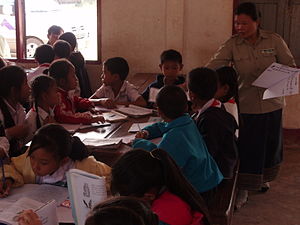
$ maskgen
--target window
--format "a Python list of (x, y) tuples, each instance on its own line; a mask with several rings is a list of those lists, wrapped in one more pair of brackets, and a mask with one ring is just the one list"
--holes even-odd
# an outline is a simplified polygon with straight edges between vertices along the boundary
[(47, 33), (49, 26), (56, 25), (62, 27), (65, 32), (73, 32), (77, 38), (78, 47), (77, 48), (84, 56), (86, 60), (98, 60), (97, 22), (97, 0), (1, 0), (0, 7), (0, 33), (5, 40), (10, 50), (8, 54), (3, 57), (8, 57), (20, 59), (32, 59), (36, 48), (40, 45), (48, 42)]

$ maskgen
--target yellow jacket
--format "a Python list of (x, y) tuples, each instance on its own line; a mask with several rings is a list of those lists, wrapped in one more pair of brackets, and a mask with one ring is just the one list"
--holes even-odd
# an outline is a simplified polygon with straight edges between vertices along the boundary
[[(30, 161), (30, 157), (27, 157), (27, 152), (19, 156), (11, 158), (11, 164), (5, 166), (5, 177), (10, 178), (14, 180), (13, 187), (17, 187), (21, 186), (25, 184), (34, 184), (36, 181), (36, 176), (33, 171), (31, 165)], [(111, 168), (105, 164), (96, 160), (93, 156), (89, 156), (81, 161), (75, 161), (75, 168), (81, 170), (100, 176), (105, 176), (109, 187), (110, 182)], [(0, 177), (2, 177), (1, 173)]]

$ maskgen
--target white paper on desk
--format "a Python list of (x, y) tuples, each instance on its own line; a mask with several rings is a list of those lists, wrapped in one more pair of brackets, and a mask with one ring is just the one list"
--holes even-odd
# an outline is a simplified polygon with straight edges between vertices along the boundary
[(66, 124), (64, 123), (59, 125), (63, 126), (69, 133), (75, 133), (80, 127), (81, 126), (83, 125), (81, 124)]
[(262, 73), (258, 79), (253, 82), (253, 85), (260, 87), (268, 89), (264, 92), (263, 99), (267, 99), (276, 97), (285, 96), (291, 95), (300, 93), (299, 92), (299, 79), (300, 69), (286, 66), (281, 64), (275, 63), (273, 63)]
[(118, 106), (117, 111), (118, 111), (127, 115), (134, 117), (139, 117), (143, 116), (150, 115), (154, 112), (152, 111), (154, 110), (146, 108), (130, 104), (129, 106)]
[(112, 124), (107, 122), (103, 123), (99, 122), (100, 123), (93, 123), (84, 125), (80, 125), (79, 129), (84, 129), (88, 128), (101, 127), (109, 126)]
[(131, 127), (130, 127), (128, 131), (129, 133), (133, 133), (137, 132), (141, 129), (145, 128), (146, 126), (151, 125), (154, 123), (152, 122), (146, 122), (142, 123), (133, 123)]
[(115, 149), (119, 148), (122, 141), (122, 138), (101, 138), (103, 139), (97, 138), (86, 138), (82, 141), (87, 147), (92, 148), (98, 148), (111, 149)]

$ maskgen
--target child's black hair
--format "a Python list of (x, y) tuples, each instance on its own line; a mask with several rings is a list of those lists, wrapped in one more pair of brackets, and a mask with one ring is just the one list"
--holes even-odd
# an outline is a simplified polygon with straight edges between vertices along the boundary
[(13, 88), (17, 88), (15, 89), (20, 90), (23, 84), (26, 80), (27, 76), (26, 77), (26, 72), (21, 67), (12, 65), (13, 66), (7, 66), (0, 69), (0, 78), (1, 82), (0, 83), (0, 97), (7, 98), (11, 93), (11, 89)]
[(58, 35), (62, 32), (64, 32), (64, 29), (63, 31), (62, 27), (55, 25), (51, 25), (53, 26), (49, 27), (48, 31), (48, 35), (54, 34)]
[(172, 49), (168, 49), (170, 50), (163, 51), (160, 56), (160, 63), (162, 64), (167, 61), (172, 61), (177, 63), (182, 64), (182, 55), (177, 51)]
[(54, 43), (53, 48), (55, 55), (56, 56), (59, 58), (69, 58), (71, 53), (71, 45), (66, 41), (62, 40), (58, 40)]
[(73, 64), (68, 60), (66, 59), (60, 59), (53, 61), (49, 68), (49, 76), (53, 77), (56, 80), (57, 84), (59, 80), (62, 79), (67, 79), (67, 76), (71, 68), (74, 68)]
[(31, 94), (34, 101), (34, 105), (33, 106), (36, 112), (36, 124), (37, 128), (40, 128), (41, 126), (41, 122), (40, 120), (38, 108), (41, 95), (49, 90), (49, 88), (53, 87), (56, 83), (56, 82), (52, 77), (44, 75), (42, 75), (37, 77), (32, 81), (31, 86)]
[(207, 100), (207, 101), (213, 98), (217, 90), (218, 80), (217, 74), (214, 70), (204, 67), (200, 67), (202, 68), (196, 68), (189, 72), (188, 77), (188, 89), (198, 96), (199, 99), (203, 100)]
[(136, 213), (142, 218), (145, 225), (158, 225), (158, 216), (154, 213), (151, 210), (151, 209), (150, 205), (146, 202), (142, 200), (135, 197), (122, 196), (118, 197), (111, 198), (95, 206), (89, 216), (93, 216), (97, 211), (107, 207), (121, 207), (128, 208), (132, 210)]
[(47, 124), (42, 127), (37, 131), (32, 140), (31, 144), (29, 148), (28, 155), (29, 156), (38, 149), (43, 148), (48, 152), (52, 153), (57, 160), (61, 160), (68, 157), (74, 161), (77, 160), (82, 160), (88, 157), (89, 153), (87, 148), (81, 141), (78, 137), (74, 136), (72, 137), (68, 131), (60, 125), (56, 124)]
[(239, 4), (236, 10), (235, 11), (235, 15), (239, 15), (244, 14), (250, 17), (253, 21), (257, 21), (261, 18), (261, 14), (259, 10), (257, 8), (255, 4), (256, 3), (249, 2), (245, 2), (240, 4)]
[(4, 59), (0, 56), (0, 69), (6, 66), (6, 63)]
[[(187, 180), (184, 176), (174, 160), (170, 157), (168, 153), (160, 149), (156, 149), (150, 152), (140, 149), (134, 149), (124, 154), (114, 165), (112, 169), (112, 175), (111, 190), (113, 194), (119, 193), (120, 195), (142, 197), (148, 191), (153, 188), (160, 190), (165, 187), (170, 192), (179, 197), (189, 205), (193, 211), (197, 211), (203, 213), (206, 219), (209, 220), (209, 216), (208, 211), (203, 199), (200, 195)], [(207, 220), (207, 224), (209, 224)]]
[(129, 67), (127, 62), (124, 58), (120, 57), (113, 57), (115, 58), (110, 58), (105, 61), (104, 64), (104, 65), (111, 74), (118, 74), (120, 78), (122, 81), (126, 79), (128, 75), (129, 71)]
[(218, 77), (219, 82), (221, 86), (228, 85), (229, 87), (228, 93), (219, 100), (224, 103), (229, 101), (232, 98), (234, 98), (237, 103), (238, 99), (238, 77), (236, 72), (234, 68), (232, 67), (226, 66), (222, 66), (224, 67), (221, 67), (216, 70)]
[(59, 39), (62, 40), (63, 40), (69, 43), (71, 47), (71, 52), (75, 50), (73, 49), (75, 49), (77, 45), (77, 41), (76, 37), (73, 33), (69, 32), (65, 32), (67, 33), (62, 33), (64, 34), (60, 35)]
[(173, 85), (167, 85), (160, 90), (156, 97), (156, 103), (158, 107), (165, 115), (167, 117), (171, 119), (175, 119), (181, 116), (188, 111), (188, 102), (186, 94), (180, 87)]
[(135, 212), (132, 209), (124, 207), (118, 207), (114, 206), (116, 207), (107, 207), (92, 211), (91, 215), (86, 219), (85, 224), (86, 225), (100, 225), (98, 224), (105, 225), (145, 225), (141, 217)]
[(35, 54), (34, 56), (36, 61), (40, 64), (47, 63), (51, 63), (54, 59), (54, 52), (52, 46), (47, 44), (43, 44), (36, 48)]

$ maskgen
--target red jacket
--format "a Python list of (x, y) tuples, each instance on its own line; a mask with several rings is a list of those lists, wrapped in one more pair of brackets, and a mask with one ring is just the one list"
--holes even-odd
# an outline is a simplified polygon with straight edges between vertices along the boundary
[(88, 100), (88, 99), (75, 96), (71, 97), (68, 94), (68, 92), (59, 88), (58, 90), (59, 100), (59, 104), (55, 106), (54, 111), (55, 116), (55, 120), (60, 123), (65, 123), (76, 124), (81, 123), (86, 124), (90, 124), (91, 122), (92, 116), (90, 112), (84, 112), (82, 113), (77, 111), (82, 111), (87, 110), (94, 105), (93, 104), (93, 103)]

